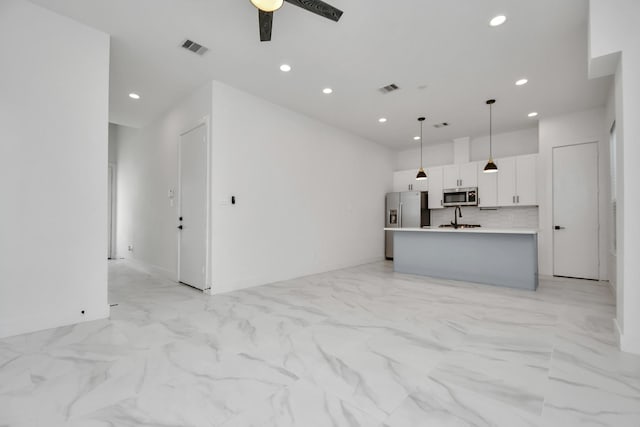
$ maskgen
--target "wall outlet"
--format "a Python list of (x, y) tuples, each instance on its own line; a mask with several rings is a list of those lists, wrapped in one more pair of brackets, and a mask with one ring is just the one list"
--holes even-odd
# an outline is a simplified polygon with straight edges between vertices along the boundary
[(128, 250), (129, 252), (133, 252), (133, 245), (128, 245)]

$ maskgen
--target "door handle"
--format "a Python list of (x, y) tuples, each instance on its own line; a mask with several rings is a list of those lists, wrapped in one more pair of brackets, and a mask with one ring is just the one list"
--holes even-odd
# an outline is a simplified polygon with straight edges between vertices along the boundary
[(516, 204), (515, 203), (515, 196), (516, 195), (512, 196), (512, 203)]
[(516, 196), (517, 200), (516, 198), (518, 204), (519, 202), (520, 204), (519, 196), (520, 195)]
[(565, 227), (564, 227), (556, 225), (554, 228), (556, 230), (561, 230), (567, 228)]
[(177, 228), (181, 230), (183, 229), (183, 226), (181, 225), (180, 224)]

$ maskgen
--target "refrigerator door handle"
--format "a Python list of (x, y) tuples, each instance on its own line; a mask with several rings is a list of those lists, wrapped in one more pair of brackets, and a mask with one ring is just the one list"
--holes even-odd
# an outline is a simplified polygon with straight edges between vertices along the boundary
[(402, 212), (402, 203), (400, 203), (399, 208), (399, 228), (402, 228), (402, 217), (403, 219)]

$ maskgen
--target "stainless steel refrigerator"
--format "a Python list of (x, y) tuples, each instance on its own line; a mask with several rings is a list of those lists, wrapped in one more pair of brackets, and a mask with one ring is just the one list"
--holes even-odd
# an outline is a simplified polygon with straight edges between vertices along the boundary
[[(385, 228), (417, 228), (430, 225), (430, 214), (428, 208), (428, 192), (395, 192), (386, 194), (386, 219)], [(388, 259), (393, 259), (393, 231), (385, 231), (385, 257)]]

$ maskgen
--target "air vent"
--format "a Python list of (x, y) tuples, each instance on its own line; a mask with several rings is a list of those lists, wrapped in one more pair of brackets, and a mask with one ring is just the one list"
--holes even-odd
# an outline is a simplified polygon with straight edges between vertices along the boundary
[(436, 128), (440, 128), (449, 126), (449, 123), (447, 122), (441, 122), (443, 123), (434, 124), (433, 126)]
[(394, 91), (398, 90), (400, 88), (395, 84), (389, 84), (389, 85), (379, 88), (379, 91), (383, 93), (383, 94), (387, 94)]
[(187, 39), (182, 43), (181, 47), (199, 55), (202, 55), (208, 51), (208, 48), (205, 47), (191, 40)]

